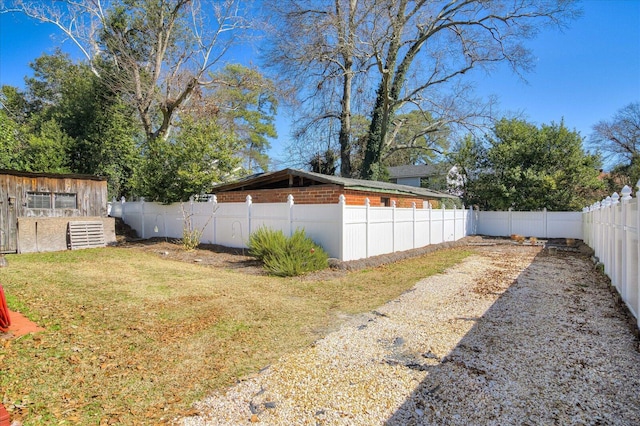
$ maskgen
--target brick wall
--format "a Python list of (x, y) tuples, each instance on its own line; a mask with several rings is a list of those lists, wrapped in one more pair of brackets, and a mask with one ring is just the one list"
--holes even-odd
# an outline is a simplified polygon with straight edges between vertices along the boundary
[(242, 191), (224, 192), (216, 194), (218, 203), (231, 202), (245, 202), (247, 195), (251, 195), (253, 203), (279, 203), (286, 202), (289, 194), (293, 195), (295, 204), (337, 204), (342, 193), (342, 187), (337, 185), (317, 185), (306, 187), (256, 190)]
[(396, 194), (383, 194), (376, 192), (355, 191), (346, 189), (344, 193), (347, 205), (365, 205), (365, 198), (369, 198), (371, 206), (385, 206), (385, 198), (389, 199), (389, 206), (393, 200), (396, 202), (396, 206), (400, 208), (408, 208), (412, 207), (412, 203), (415, 202), (417, 208), (423, 208), (423, 204), (424, 200), (420, 198), (416, 198), (408, 196), (404, 197)]
[[(218, 203), (235, 202), (245, 202), (247, 195), (251, 195), (253, 203), (279, 203), (286, 202), (289, 194), (293, 195), (295, 204), (338, 204), (341, 193), (345, 195), (347, 205), (365, 205), (365, 198), (369, 198), (371, 206), (385, 206), (383, 198), (388, 198), (390, 203), (395, 199), (397, 207), (410, 208), (415, 201), (417, 208), (423, 208), (423, 199), (408, 196), (404, 197), (393, 194), (386, 194), (375, 192), (369, 192), (352, 190), (346, 189), (338, 185), (316, 185), (308, 187), (273, 189), (226, 192), (216, 194)], [(432, 206), (437, 207), (437, 202), (432, 202)]]

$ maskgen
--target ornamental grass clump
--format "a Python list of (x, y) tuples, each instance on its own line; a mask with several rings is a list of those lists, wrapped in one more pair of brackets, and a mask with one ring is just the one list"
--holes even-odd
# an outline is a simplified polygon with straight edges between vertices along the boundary
[(249, 239), (249, 253), (263, 262), (264, 267), (270, 274), (278, 276), (296, 276), (326, 268), (328, 264), (328, 255), (321, 247), (316, 244), (305, 234), (304, 230), (296, 230), (291, 237), (287, 238), (282, 231), (276, 231), (263, 227), (252, 233)]

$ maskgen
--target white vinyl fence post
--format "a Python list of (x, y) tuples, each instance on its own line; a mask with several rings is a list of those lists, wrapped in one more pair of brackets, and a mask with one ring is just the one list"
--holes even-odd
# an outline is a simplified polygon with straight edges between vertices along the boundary
[(252, 217), (251, 213), (252, 199), (251, 195), (247, 195), (246, 198), (245, 202), (247, 207), (247, 216), (248, 230), (247, 237), (248, 239), (252, 232)]
[(632, 198), (631, 195), (631, 188), (625, 184), (621, 191), (621, 208), (622, 218), (621, 227), (622, 225), (621, 234), (622, 239), (621, 268), (621, 274), (620, 278), (621, 284), (621, 293), (623, 300), (628, 301), (629, 291), (628, 292), (629, 270), (630, 266), (628, 261), (629, 257), (629, 249), (628, 240), (630, 233), (627, 224), (629, 202)]
[(124, 223), (125, 221), (125, 209), (126, 199), (123, 195), (120, 200), (121, 204), (121, 218)]
[(603, 262), (605, 266), (605, 272), (611, 279), (612, 275), (611, 270), (612, 265), (611, 262), (614, 243), (613, 222), (612, 220), (611, 197), (607, 196), (601, 203), (601, 219), (603, 223), (602, 243), (603, 247)]
[(512, 223), (513, 225), (512, 216), (512, 207), (509, 207), (508, 212), (508, 234), (511, 235), (513, 234), (513, 230)]
[(416, 203), (412, 201), (412, 248), (416, 249), (416, 234), (417, 230), (416, 221), (417, 220), (416, 215)]
[(392, 199), (391, 203), (392, 211), (392, 250), (395, 254), (396, 250), (396, 201)]
[(457, 241), (456, 236), (456, 228), (458, 224), (458, 217), (457, 219), (458, 208), (457, 210), (455, 203), (453, 206), (453, 241)]
[[(635, 200), (637, 208), (636, 215), (636, 234), (637, 254), (637, 258), (632, 260), (637, 264), (640, 269), (640, 198), (638, 195), (640, 192), (640, 179), (636, 185), (637, 191)], [(638, 327), (640, 328), (640, 277), (636, 277), (636, 285), (635, 292), (636, 298), (635, 302), (636, 322)]]
[[(441, 208), (442, 221), (441, 232), (441, 242), (445, 242), (445, 227), (446, 223), (445, 216), (445, 207), (444, 203), (442, 203)], [(415, 249), (415, 244), (414, 247)]]
[(467, 236), (468, 228), (467, 217), (468, 219), (467, 212), (465, 205), (463, 203), (462, 208), (462, 238), (466, 237)]
[(218, 208), (219, 208), (218, 203), (217, 196), (214, 194), (211, 199), (212, 205), (212, 209), (213, 221), (212, 230), (213, 234), (212, 239), (213, 244), (217, 244), (217, 217), (216, 213)]
[(343, 193), (339, 197), (339, 201), (338, 205), (340, 210), (339, 219), (340, 222), (339, 227), (340, 230), (339, 235), (339, 259), (344, 262), (345, 258), (345, 247), (346, 243), (345, 238), (345, 212), (346, 198)]
[(597, 213), (596, 217), (598, 221), (598, 233), (596, 237), (600, 254), (598, 256), (602, 262), (603, 260), (604, 262), (606, 250), (605, 252), (604, 241), (605, 225), (603, 215), (603, 205), (601, 201), (597, 201), (596, 204), (596, 209)]
[(430, 202), (429, 201), (428, 208), (428, 245), (432, 245), (432, 207)]
[(611, 209), (613, 217), (613, 231), (614, 237), (613, 241), (614, 247), (612, 253), (611, 262), (613, 266), (612, 275), (612, 280), (620, 294), (620, 273), (619, 273), (621, 264), (618, 241), (620, 237), (620, 232), (619, 223), (621, 214), (618, 210), (620, 206), (620, 197), (618, 193), (614, 192), (611, 197)]
[(141, 213), (141, 237), (146, 240), (145, 227), (145, 201), (144, 197), (140, 197)]
[(291, 237), (293, 233), (293, 220), (294, 198), (292, 194), (289, 194), (287, 198), (288, 210), (289, 230), (289, 237)]
[(189, 202), (190, 218), (189, 223), (190, 227), (189, 232), (193, 234), (194, 228), (194, 197), (193, 195), (189, 197)]
[(548, 221), (549, 217), (547, 213), (547, 207), (543, 208), (543, 236), (545, 239), (548, 238)]
[(365, 254), (366, 258), (369, 258), (369, 248), (370, 234), (369, 236), (370, 228), (370, 202), (369, 198), (365, 198), (366, 216), (365, 240)]

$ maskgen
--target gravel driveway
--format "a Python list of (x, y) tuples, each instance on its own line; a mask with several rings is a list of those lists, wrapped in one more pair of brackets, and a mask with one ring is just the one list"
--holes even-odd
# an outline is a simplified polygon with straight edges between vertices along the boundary
[(540, 247), (499, 244), (476, 248), (478, 253), (445, 273), (421, 281), (410, 291), (370, 313), (351, 319), (342, 327), (303, 351), (285, 356), (272, 366), (222, 393), (213, 395), (195, 406), (201, 415), (179, 420), (182, 425), (233, 425), (257, 423), (268, 425), (406, 425), (605, 424), (640, 425), (640, 355), (638, 341), (625, 310), (621, 308), (606, 282), (586, 256), (568, 252), (544, 250)]

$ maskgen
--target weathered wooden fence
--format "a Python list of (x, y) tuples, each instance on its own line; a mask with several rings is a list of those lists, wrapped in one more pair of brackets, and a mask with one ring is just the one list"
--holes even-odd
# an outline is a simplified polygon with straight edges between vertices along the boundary
[(640, 311), (640, 284), (638, 274), (638, 265), (640, 261), (640, 242), (639, 238), (640, 222), (640, 211), (638, 207), (639, 199), (631, 197), (631, 188), (625, 186), (621, 191), (621, 198), (617, 193), (583, 210), (583, 239), (594, 251), (597, 258), (604, 266), (604, 270), (633, 315), (638, 319)]
[(296, 205), (291, 195), (287, 203), (253, 203), (249, 195), (245, 203), (216, 203), (215, 198), (210, 202), (194, 202), (166, 205), (142, 201), (134, 202), (114, 202), (111, 206), (111, 216), (120, 217), (143, 238), (159, 237), (182, 238), (184, 224), (189, 224), (194, 229), (203, 229), (201, 243), (224, 245), (230, 247), (246, 247), (249, 236), (252, 232), (263, 226), (282, 231), (288, 236), (300, 227), (333, 257), (343, 260), (352, 260), (416, 248), (448, 241), (454, 241), (476, 232), (474, 226), (474, 211), (464, 209), (431, 209), (384, 207), (360, 206), (347, 206), (343, 196), (338, 204)]

